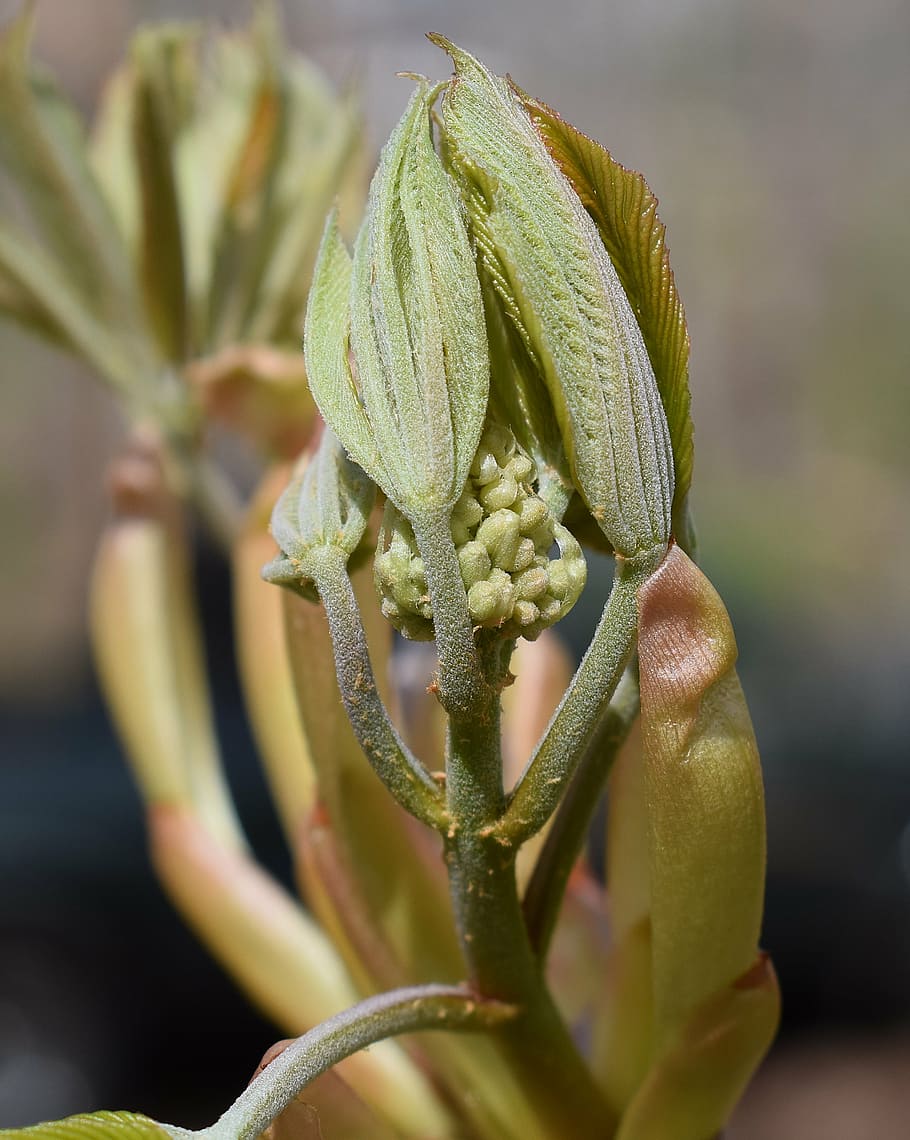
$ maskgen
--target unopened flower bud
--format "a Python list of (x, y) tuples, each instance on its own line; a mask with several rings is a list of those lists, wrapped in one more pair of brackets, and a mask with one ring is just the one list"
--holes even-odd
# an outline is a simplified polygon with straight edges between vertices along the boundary
[[(501, 630), (502, 636), (535, 639), (542, 630), (564, 616), (579, 597), (585, 583), (586, 569), (581, 549), (571, 534), (557, 522), (531, 485), (536, 477), (535, 465), (518, 448), (512, 433), (499, 425), (489, 425), (484, 434), (467, 483), (453, 513), (453, 534), (471, 619), (475, 626)], [(388, 502), (373, 572), (384, 615), (408, 638), (425, 640), (433, 638), (433, 616), (425, 570), (409, 523), (394, 506)], [(560, 555), (553, 559), (549, 553), (555, 540)], [(508, 500), (509, 506), (495, 507), (495, 503)]]

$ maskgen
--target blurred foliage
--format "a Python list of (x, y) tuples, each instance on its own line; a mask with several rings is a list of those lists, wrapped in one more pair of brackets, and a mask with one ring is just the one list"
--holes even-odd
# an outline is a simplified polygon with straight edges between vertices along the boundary
[[(910, 470), (904, 436), (910, 413), (907, 362), (910, 161), (905, 120), (910, 98), (910, 7), (898, 0), (809, 0), (804, 4), (711, 0), (625, 6), (567, 0), (554, 37), (552, 11), (541, 0), (451, 4), (341, 1), (321, 6), (287, 4), (288, 38), (341, 78), (357, 72), (375, 139), (387, 133), (401, 94), (389, 76), (404, 63), (432, 72), (436, 65), (422, 34), (435, 27), (515, 71), (536, 92), (594, 137), (606, 137), (632, 167), (646, 169), (673, 238), (673, 258), (692, 334), (692, 383), (699, 467), (695, 503), (702, 559), (733, 610), (769, 780), (772, 925), (791, 1019), (840, 1021), (846, 994), (853, 1018), (906, 1016), (910, 1003), (906, 966), (907, 924), (896, 931), (896, 909), (906, 915), (907, 879), (898, 842), (908, 819), (904, 774), (910, 598), (906, 509)], [(0, 325), (4, 416), (0, 417), (0, 513), (5, 537), (0, 586), (0, 690), (6, 700), (49, 702), (88, 673), (82, 613), (90, 558), (103, 511), (100, 475), (120, 430), (106, 400), (67, 359)], [(102, 79), (138, 19), (171, 16), (234, 18), (249, 11), (242, 0), (100, 0), (41, 0), (35, 48), (85, 109), (97, 102)], [(45, 747), (82, 774), (89, 760), (59, 727)], [(79, 835), (88, 853), (92, 827), (108, 830), (108, 816), (89, 806)], [(570, 621), (580, 623), (600, 605), (586, 594)], [(6, 800), (12, 814), (26, 801), (24, 778)], [(38, 759), (21, 730), (17, 754)], [(110, 757), (97, 779), (107, 785), (115, 766)], [(246, 475), (245, 456), (233, 449), (235, 468)], [(6, 850), (21, 859), (25, 839)], [(0, 4), (4, 20), (19, 5)]]

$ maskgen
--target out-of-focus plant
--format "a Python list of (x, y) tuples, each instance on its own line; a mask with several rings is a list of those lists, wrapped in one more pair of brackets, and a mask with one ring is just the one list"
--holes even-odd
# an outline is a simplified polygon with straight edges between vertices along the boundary
[[(687, 501), (692, 472), (687, 334), (653, 197), (644, 181), (546, 107), (437, 36), (456, 68), (447, 84), (421, 80), (383, 152), (351, 254), (341, 234), (357, 192), (358, 120), (302, 63), (283, 54), (273, 20), (264, 12), (248, 34), (214, 39), (184, 26), (142, 31), (109, 87), (90, 143), (62, 97), (27, 65), (28, 17), (10, 25), (0, 51), (0, 137), (5, 169), (0, 227), (0, 305), (33, 330), (81, 354), (120, 392), (133, 428), (111, 481), (116, 514), (99, 548), (92, 600), (92, 630), (104, 689), (146, 802), (152, 857), (163, 886), (201, 938), (257, 1003), (296, 1037), (271, 1049), (253, 1081), (215, 1125), (196, 1134), (126, 1113), (88, 1115), (25, 1131), (37, 1136), (355, 1137), (709, 1139), (720, 1129), (774, 1034), (779, 999), (772, 969), (757, 947), (765, 870), (763, 801), (757, 751), (735, 668), (736, 646), (722, 602), (695, 564)], [(186, 504), (195, 505), (232, 549), (240, 666), (250, 715), (294, 859), (306, 910), (255, 865), (232, 806), (215, 738), (187, 553)], [(585, 587), (585, 546), (614, 555), (614, 585), (587, 651), (574, 676), (551, 632)], [(241, 519), (206, 448), (208, 425), (218, 419), (247, 434), (272, 463)], [(607, 886), (598, 883), (583, 856), (596, 805), (608, 786)], [(393, 627), (431, 651), (399, 654), (390, 669)], [(311, 274), (304, 361), (294, 351)]]

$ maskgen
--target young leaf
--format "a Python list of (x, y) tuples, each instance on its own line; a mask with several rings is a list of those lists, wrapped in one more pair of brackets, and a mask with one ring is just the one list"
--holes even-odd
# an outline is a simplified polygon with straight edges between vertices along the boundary
[(100, 1111), (95, 1113), (75, 1115), (58, 1121), (39, 1124), (18, 1129), (1, 1129), (0, 1136), (6, 1140), (162, 1140), (173, 1135), (168, 1127), (160, 1124), (142, 1115), (125, 1112), (114, 1112)]
[(619, 164), (606, 149), (571, 126), (552, 109), (515, 88), (549, 152), (571, 184), (596, 225), (631, 304), (648, 351), (667, 418), (675, 465), (673, 512), (674, 533), (681, 537), (686, 531), (685, 509), (693, 470), (693, 435), (688, 378), (689, 344), (685, 316), (669, 260), (665, 229), (657, 214), (657, 200), (641, 175)]
[[(88, 166), (84, 134), (76, 114), (45, 78), (38, 79), (30, 70), (28, 54), (32, 27), (30, 6), (0, 33), (0, 160), (17, 191), (15, 202), (19, 218), (24, 217), (40, 245), (43, 259), (68, 292), (68, 305), (82, 307), (81, 325), (89, 315), (111, 331), (105, 339), (116, 345), (119, 358), (112, 380), (134, 389), (155, 379), (158, 367), (157, 355), (149, 339), (127, 252), (108, 206)], [(35, 302), (52, 311), (64, 290), (55, 290), (55, 296), (36, 295)], [(40, 281), (33, 276), (31, 286), (40, 286)]]
[(456, 72), (442, 100), (446, 157), (462, 185), (472, 228), (486, 269), (507, 310), (520, 316), (513, 323), (538, 358), (576, 483), (595, 519), (618, 551), (627, 558), (664, 548), (669, 534), (673, 471), (665, 417), (648, 355), (628, 299), (594, 225), (571, 186), (543, 145), (525, 108), (508, 85), (465, 52), (439, 37), (430, 37), (452, 56)]
[(80, 355), (114, 386), (125, 392), (133, 391), (137, 377), (136, 364), (129, 347), (122, 342), (107, 322), (99, 318), (86, 303), (84, 294), (47, 250), (31, 241), (20, 229), (0, 218), (0, 291), (4, 294), (0, 303), (4, 314)]
[[(486, 410), (489, 370), (480, 288), (458, 198), (431, 145), (429, 109), (434, 93), (422, 82), (387, 144), (371, 186), (367, 215), (357, 240), (352, 272), (332, 221), (323, 242), (308, 313), (306, 338), (308, 375), (318, 406), (347, 449), (409, 520), (436, 521), (460, 496), (478, 443)], [(356, 364), (356, 385), (346, 358), (346, 304), (342, 292), (350, 272), (351, 346)]]
[(346, 563), (356, 551), (365, 533), (375, 498), (375, 486), (347, 456), (333, 432), (326, 428), (315, 454), (302, 456), (305, 467), (291, 482), (276, 504), (272, 516), (271, 531), (282, 553), (262, 571), (267, 581), (294, 588), (309, 598), (314, 598), (313, 580), (318, 577), (316, 564), (326, 547), (340, 551)]
[(140, 272), (146, 306), (164, 356), (175, 363), (185, 358), (188, 351), (187, 275), (185, 267), (184, 240), (175, 163), (178, 140), (190, 115), (197, 85), (197, 31), (183, 24), (139, 31), (131, 46), (134, 64), (133, 147), (139, 178), (142, 218)]
[(759, 759), (749, 715), (735, 669), (736, 647), (727, 612), (710, 583), (678, 546), (673, 546), (662, 564), (639, 590), (639, 648), (644, 766), (650, 835), (650, 894), (655, 1010), (658, 1049), (667, 1043), (701, 1004), (733, 983), (754, 962), (761, 921), (765, 865), (764, 803)]
[(350, 291), (352, 275), (352, 261), (339, 232), (336, 213), (332, 213), (327, 220), (314, 274), (307, 310), (304, 338), (305, 359), (310, 388), (323, 416), (343, 443), (348, 454), (379, 485), (385, 487), (391, 483), (391, 477), (374, 435), (370, 421), (360, 399), (350, 364)]

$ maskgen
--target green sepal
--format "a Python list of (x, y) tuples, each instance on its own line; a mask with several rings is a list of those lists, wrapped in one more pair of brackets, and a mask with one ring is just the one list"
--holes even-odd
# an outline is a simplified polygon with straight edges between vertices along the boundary
[[(352, 266), (331, 219), (328, 226), (314, 277), (305, 338), (308, 376), (318, 406), (346, 448), (410, 521), (436, 519), (455, 503), (464, 485), (482, 430), (489, 389), (489, 364), (480, 287), (458, 196), (433, 147), (428, 111), (437, 92), (422, 81), (385, 147), (371, 186), (366, 216), (357, 239)], [(347, 353), (348, 339), (356, 362), (352, 375)]]
[(456, 75), (446, 90), (442, 105), (447, 160), (461, 183), (481, 261), (519, 335), (540, 365), (576, 483), (589, 509), (617, 551), (627, 557), (665, 547), (669, 534), (673, 481), (672, 462), (666, 421), (647, 352), (631, 307), (597, 230), (573, 189), (547, 151), (521, 101), (507, 83), (440, 36), (430, 37), (453, 57)]
[(59, 1121), (43, 1123), (23, 1128), (0, 1130), (0, 1137), (25, 1140), (157, 1140), (174, 1135), (168, 1128), (143, 1115), (120, 1111), (114, 1112), (101, 1111), (93, 1113), (71, 1116)]
[(375, 486), (349, 458), (330, 429), (325, 429), (318, 448), (303, 470), (295, 476), (277, 502), (271, 519), (271, 531), (282, 553), (263, 569), (263, 577), (272, 583), (291, 587), (312, 600), (317, 596), (314, 585), (320, 553), (330, 547), (341, 551), (346, 563), (355, 552), (366, 532), (376, 493)]
[(683, 546), (690, 525), (685, 512), (692, 479), (694, 454), (688, 373), (689, 339), (683, 306), (678, 293), (666, 243), (666, 228), (657, 215), (657, 200), (642, 175), (619, 164), (604, 147), (563, 120), (553, 109), (514, 87), (553, 159), (567, 178), (596, 225), (631, 304), (647, 348), (667, 418), (675, 465), (675, 484), (672, 513), (674, 533)]

